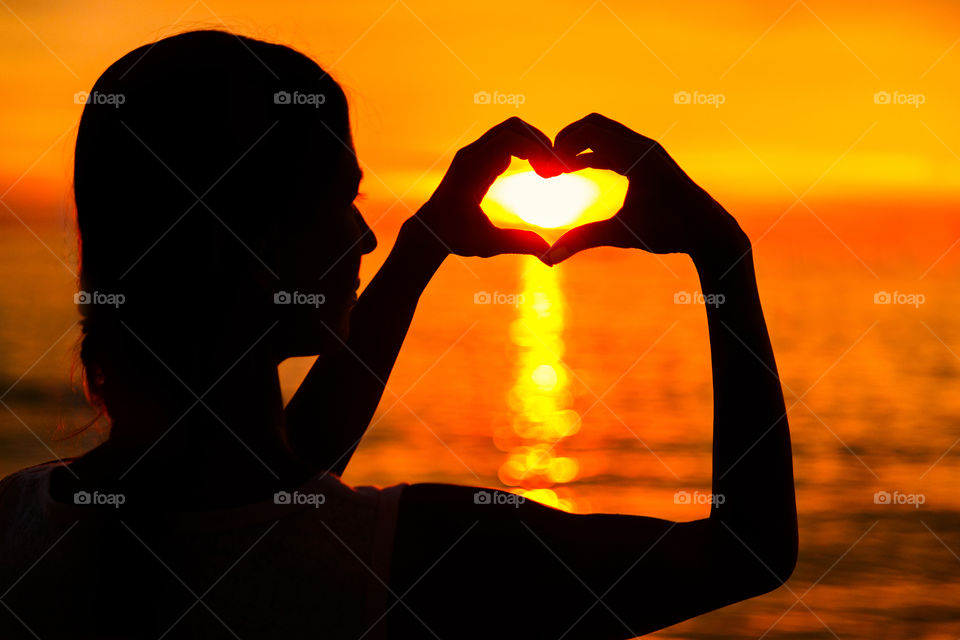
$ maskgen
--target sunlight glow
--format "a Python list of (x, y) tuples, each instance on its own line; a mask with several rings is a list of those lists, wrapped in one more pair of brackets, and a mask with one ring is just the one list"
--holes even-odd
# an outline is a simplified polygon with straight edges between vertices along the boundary
[(487, 195), (527, 223), (542, 227), (551, 228), (566, 226), (576, 221), (583, 211), (595, 201), (601, 192), (596, 183), (584, 177), (573, 174), (565, 174), (550, 178), (542, 178), (532, 171), (527, 171), (502, 178), (494, 183)]
[(610, 171), (589, 169), (545, 179), (537, 175), (524, 160), (515, 159), (508, 170), (493, 184), (480, 205), (491, 221), (501, 226), (514, 227), (527, 225), (545, 229), (562, 229), (609, 218), (618, 211), (624, 200), (628, 183), (627, 178)]

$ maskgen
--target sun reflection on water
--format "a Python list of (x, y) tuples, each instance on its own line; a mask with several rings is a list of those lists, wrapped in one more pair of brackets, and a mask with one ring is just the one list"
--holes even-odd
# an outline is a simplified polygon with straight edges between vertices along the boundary
[(575, 480), (580, 472), (577, 458), (563, 453), (563, 441), (576, 433), (580, 427), (580, 416), (572, 409), (573, 397), (569, 387), (569, 376), (561, 361), (564, 349), (563, 335), (565, 302), (560, 284), (560, 272), (549, 268), (534, 258), (525, 258), (523, 264), (523, 289), (517, 319), (510, 325), (510, 339), (518, 350), (515, 382), (507, 395), (510, 423), (497, 429), (494, 437), (496, 446), (507, 453), (507, 457), (500, 467), (498, 473), (500, 480), (517, 494), (563, 510), (575, 511), (577, 505), (572, 488), (560, 486)]

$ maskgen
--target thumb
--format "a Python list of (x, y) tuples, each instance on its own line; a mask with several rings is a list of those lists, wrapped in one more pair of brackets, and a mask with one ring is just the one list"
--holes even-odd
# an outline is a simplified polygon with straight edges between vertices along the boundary
[(513, 229), (497, 229), (493, 239), (493, 245), (498, 254), (527, 254), (535, 256), (543, 260), (543, 256), (551, 246), (542, 237), (533, 231)]
[(569, 230), (554, 243), (544, 257), (547, 264), (552, 266), (585, 249), (602, 246), (623, 246), (622, 236), (623, 232), (620, 221), (615, 218), (589, 223)]
[(609, 159), (605, 155), (598, 152), (588, 151), (574, 156), (566, 157), (560, 157), (555, 162), (563, 167), (564, 171), (568, 173), (578, 171), (589, 168), (616, 171), (616, 165)]

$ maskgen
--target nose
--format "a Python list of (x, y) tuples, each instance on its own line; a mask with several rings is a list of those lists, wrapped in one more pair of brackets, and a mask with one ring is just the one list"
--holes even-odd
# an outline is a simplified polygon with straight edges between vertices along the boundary
[(366, 254), (371, 253), (377, 246), (377, 240), (375, 234), (367, 224), (362, 214), (358, 208), (354, 206), (354, 210), (361, 237), (361, 253)]

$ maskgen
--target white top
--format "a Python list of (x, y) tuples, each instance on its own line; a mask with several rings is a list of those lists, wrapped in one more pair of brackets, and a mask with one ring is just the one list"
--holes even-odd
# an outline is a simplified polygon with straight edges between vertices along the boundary
[(0, 637), (5, 638), (233, 638), (314, 638), (385, 639), (386, 597), (398, 502), (405, 483), (385, 488), (348, 486), (332, 473), (316, 476), (291, 492), (268, 501), (212, 511), (139, 514), (114, 506), (121, 498), (102, 494), (79, 498), (92, 504), (67, 504), (51, 498), (50, 472), (63, 462), (48, 462), (21, 470), (0, 481)]

